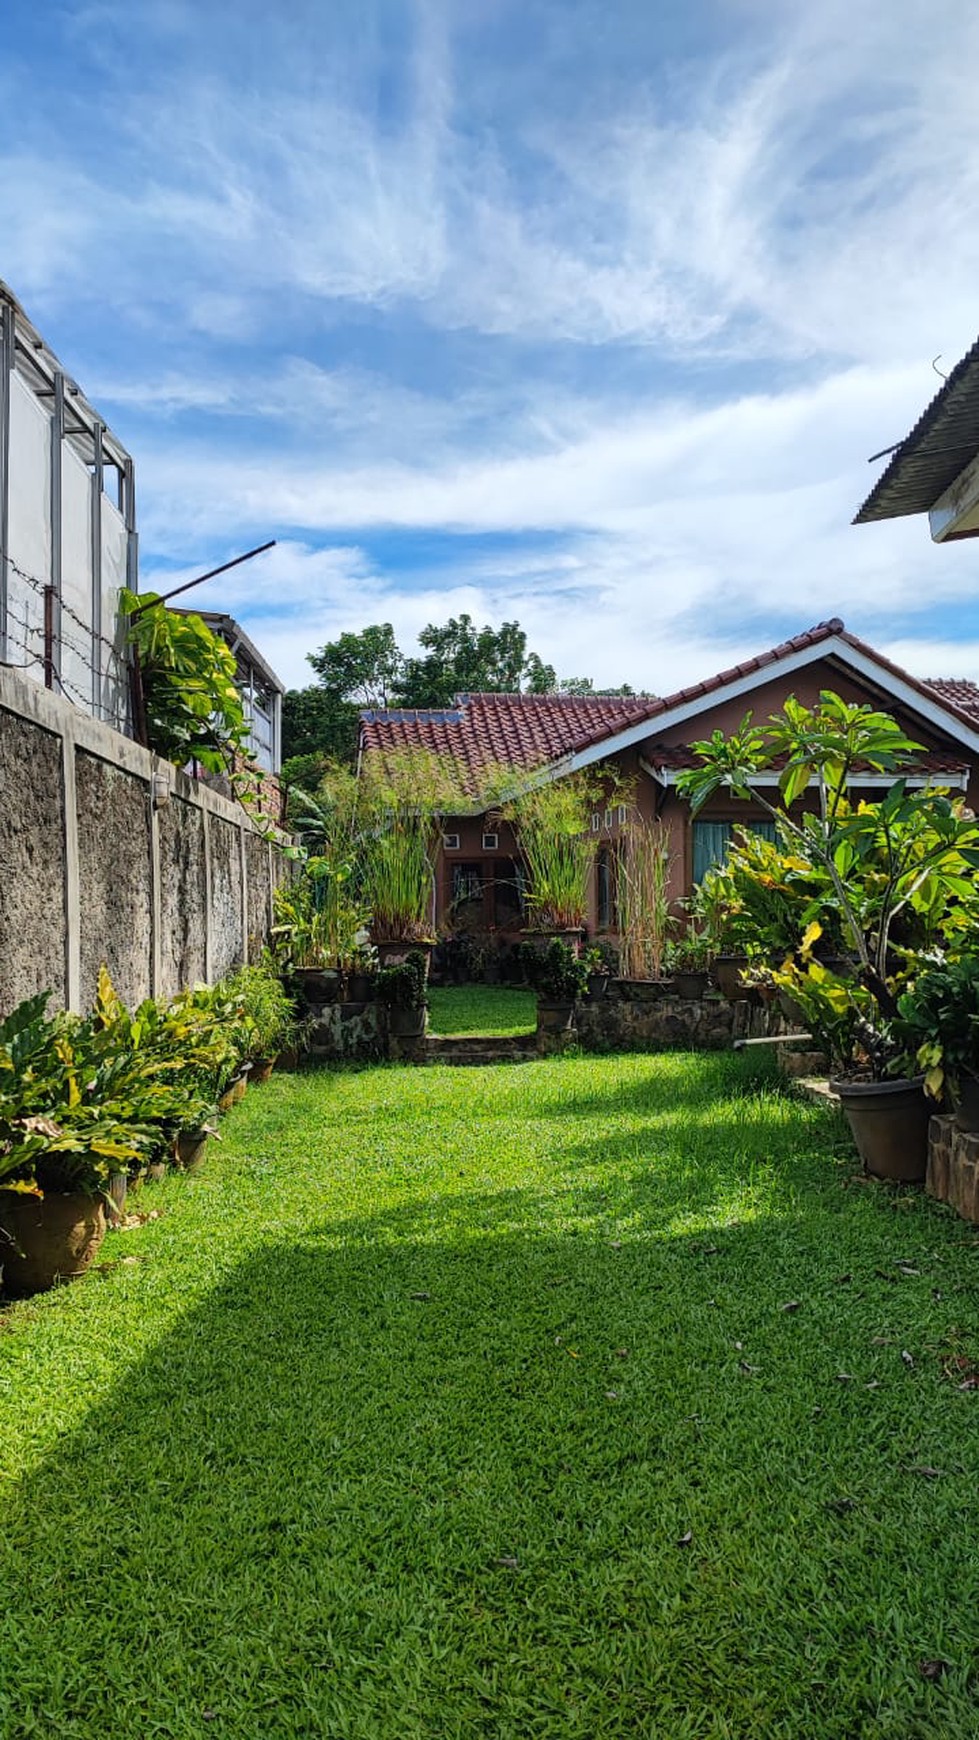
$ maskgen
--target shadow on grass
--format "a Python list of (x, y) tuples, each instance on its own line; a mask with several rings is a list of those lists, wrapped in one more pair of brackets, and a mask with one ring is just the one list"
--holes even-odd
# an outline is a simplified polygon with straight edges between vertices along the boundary
[[(692, 1180), (660, 1172), (652, 1159), (597, 1186), (443, 1195), (382, 1213), (338, 1219), (259, 1250), (216, 1287), (25, 1482), (6, 1514), (0, 1551), (4, 1643), (0, 1658), (0, 1731), (7, 1737), (342, 1736), (342, 1740), (515, 1740), (684, 1735), (967, 1736), (973, 1711), (963, 1675), (924, 1685), (915, 1653), (953, 1655), (958, 1640), (937, 1633), (926, 1581), (906, 1586), (917, 1544), (967, 1631), (977, 1589), (968, 1533), (942, 1527), (945, 1491), (918, 1483), (912, 1515), (880, 1477), (881, 1444), (903, 1427), (908, 1393), (869, 1404), (836, 1381), (841, 1361), (857, 1359), (834, 1275), (840, 1252), (794, 1248), (777, 1188), (714, 1240), (666, 1234)], [(734, 1193), (744, 1167), (743, 1130), (717, 1122), (718, 1150), (701, 1152), (702, 1206)], [(804, 1188), (811, 1161), (786, 1139), (783, 1164)], [(868, 1264), (885, 1248), (884, 1217), (866, 1236)], [(786, 1316), (780, 1301), (805, 1297), (807, 1311)], [(813, 1189), (812, 1214), (836, 1212)]]

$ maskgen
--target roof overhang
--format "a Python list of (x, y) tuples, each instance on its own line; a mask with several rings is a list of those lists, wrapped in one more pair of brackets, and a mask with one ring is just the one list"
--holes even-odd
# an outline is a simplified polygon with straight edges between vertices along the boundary
[[(853, 773), (846, 782), (850, 790), (888, 790), (901, 780), (910, 788), (966, 791), (970, 775), (966, 769), (939, 773), (911, 772), (902, 769), (891, 773)], [(657, 768), (642, 759), (643, 770), (666, 790), (676, 786), (682, 770)], [(752, 775), (746, 782), (751, 789), (778, 788), (781, 776), (778, 771), (767, 771)]]
[[(893, 449), (890, 461), (856, 515), (854, 524), (924, 513), (938, 516), (938, 530), (932, 517), (932, 538), (941, 542), (979, 534), (979, 514), (972, 523), (955, 527), (960, 514), (968, 521), (978, 498), (973, 494), (970, 504), (963, 493), (964, 481), (979, 453), (979, 340), (951, 372), (910, 433)], [(961, 509), (949, 507), (944, 498), (963, 495)]]
[(579, 770), (639, 744), (654, 734), (658, 737), (732, 700), (748, 697), (759, 688), (828, 658), (886, 692), (905, 708), (979, 757), (979, 726), (969, 726), (958, 713), (942, 705), (937, 696), (933, 699), (891, 667), (885, 667), (842, 635), (833, 635), (789, 654), (777, 662), (738, 677), (720, 687), (682, 703), (600, 741), (560, 763), (561, 773)]

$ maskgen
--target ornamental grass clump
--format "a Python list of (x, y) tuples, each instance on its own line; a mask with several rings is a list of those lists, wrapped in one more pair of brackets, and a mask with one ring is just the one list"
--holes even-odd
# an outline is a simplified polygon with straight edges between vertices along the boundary
[(648, 824), (637, 816), (626, 824), (620, 837), (617, 881), (620, 972), (624, 978), (644, 980), (658, 979), (662, 976), (667, 945), (673, 926), (670, 913), (669, 886), (671, 859), (668, 835), (660, 824)]
[(536, 930), (573, 930), (583, 928), (587, 917), (590, 880), (598, 842), (590, 827), (590, 814), (598, 795), (593, 781), (583, 772), (534, 786), (507, 804), (503, 814), (514, 825), (528, 874), (526, 900)]
[(374, 942), (431, 941), (434, 928), (435, 863), (442, 820), (446, 814), (457, 812), (467, 804), (453, 765), (426, 751), (407, 751), (400, 754), (369, 757), (361, 772), (358, 820), (358, 885), (370, 917), (370, 928)]

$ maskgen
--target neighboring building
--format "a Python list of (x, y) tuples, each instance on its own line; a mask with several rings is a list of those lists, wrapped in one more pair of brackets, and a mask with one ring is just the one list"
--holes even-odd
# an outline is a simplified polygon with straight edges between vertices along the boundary
[(236, 621), (230, 615), (203, 610), (195, 612), (192, 606), (180, 609), (182, 614), (196, 614), (227, 644), (235, 657), (237, 672), (236, 680), (249, 721), (249, 740), (254, 761), (264, 772), (278, 775), (281, 769), (281, 731), (282, 703), (285, 687)]
[(979, 536), (979, 340), (950, 374), (911, 432), (897, 446), (883, 474), (856, 515), (855, 524), (927, 512), (933, 541), (946, 542)]
[[(488, 774), (501, 768), (546, 770), (557, 779), (579, 768), (607, 769), (632, 785), (634, 810), (648, 821), (659, 820), (669, 831), (672, 850), (671, 897), (688, 897), (710, 864), (721, 860), (736, 824), (768, 827), (760, 807), (730, 797), (718, 798), (695, 819), (676, 789), (677, 771), (694, 763), (690, 743), (735, 728), (747, 711), (762, 719), (780, 710), (790, 694), (811, 705), (823, 689), (888, 710), (924, 748), (911, 775), (911, 783), (940, 785), (964, 794), (979, 809), (979, 686), (953, 679), (924, 682), (907, 674), (831, 619), (752, 659), (665, 698), (571, 697), (484, 694), (459, 697), (451, 710), (363, 712), (361, 756), (423, 747), (452, 762), (474, 798), (470, 809), (447, 819), (437, 871), (437, 921), (442, 930), (458, 927), (515, 936), (523, 926), (523, 874), (516, 836), (479, 794)], [(615, 802), (596, 808), (590, 822), (598, 841), (588, 929), (596, 936), (616, 934), (615, 868), (629, 811)], [(890, 775), (866, 774), (853, 787), (868, 796), (891, 783)]]
[(83, 711), (126, 732), (130, 730), (130, 698), (125, 649), (116, 606), (121, 585), (136, 585), (137, 549), (134, 462), (41, 337), (7, 287), (0, 282), (0, 661), (51, 688)]

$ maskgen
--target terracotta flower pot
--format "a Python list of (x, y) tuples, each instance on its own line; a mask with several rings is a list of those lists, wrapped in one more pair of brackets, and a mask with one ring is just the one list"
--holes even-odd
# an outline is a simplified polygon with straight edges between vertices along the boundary
[(58, 1282), (78, 1278), (91, 1266), (106, 1233), (106, 1218), (102, 1199), (90, 1195), (46, 1193), (43, 1197), (11, 1190), (0, 1190), (0, 1269), (2, 1273), (2, 1290), (15, 1296), (48, 1290)]
[(838, 1094), (866, 1172), (881, 1179), (905, 1183), (923, 1183), (927, 1167), (928, 1128), (934, 1105), (925, 1097), (923, 1077), (915, 1079), (899, 1078), (877, 1082), (834, 1080), (830, 1086)]

